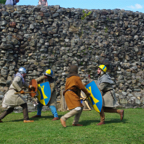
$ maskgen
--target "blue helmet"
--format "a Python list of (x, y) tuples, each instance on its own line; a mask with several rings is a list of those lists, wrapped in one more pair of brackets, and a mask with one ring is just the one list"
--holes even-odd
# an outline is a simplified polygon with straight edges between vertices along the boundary
[(26, 74), (26, 69), (24, 67), (20, 67), (18, 70), (18, 72), (22, 74)]
[(44, 74), (47, 76), (53, 77), (53, 71), (51, 69), (47, 69)]

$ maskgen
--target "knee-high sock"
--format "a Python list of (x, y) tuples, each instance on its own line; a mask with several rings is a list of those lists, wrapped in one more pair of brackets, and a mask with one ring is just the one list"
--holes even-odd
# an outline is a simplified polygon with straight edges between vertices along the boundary
[(100, 114), (101, 122), (104, 122), (105, 120), (104, 107), (102, 107)]
[(28, 111), (27, 103), (23, 103), (25, 104), (19, 105), (23, 108), (23, 112), (24, 120), (29, 120)]
[(54, 117), (58, 117), (58, 116), (57, 112), (56, 107), (51, 105), (52, 106), (49, 106), (50, 109)]

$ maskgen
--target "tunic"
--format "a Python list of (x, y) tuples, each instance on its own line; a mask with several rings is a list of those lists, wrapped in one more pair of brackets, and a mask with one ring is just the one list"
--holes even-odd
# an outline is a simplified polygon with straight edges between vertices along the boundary
[(115, 93), (112, 87), (112, 83), (113, 84), (115, 83), (113, 82), (108, 74), (103, 74), (105, 75), (100, 76), (98, 80), (98, 85), (99, 83), (98, 87), (101, 92), (101, 93), (103, 97), (103, 106), (106, 107), (115, 107), (119, 105), (117, 102), (115, 95)]
[(6, 0), (5, 6), (6, 5), (16, 5), (16, 0)]
[(2, 107), (6, 108), (7, 106), (7, 108), (14, 107), (21, 105), (27, 102), (26, 101), (26, 100), (18, 94), (13, 94), (22, 90), (22, 86), (26, 86), (24, 87), (28, 88), (29, 84), (28, 85), (25, 81), (23, 84), (22, 79), (22, 78), (18, 76), (16, 76), (13, 81), (9, 88), (9, 89), (4, 96), (2, 104)]
[[(48, 104), (48, 106), (53, 106), (51, 105), (55, 106), (56, 104), (56, 96), (55, 83), (53, 82), (51, 83), (49, 82), (51, 90), (51, 98)], [(42, 76), (41, 76), (38, 78), (36, 80), (38, 84), (44, 83), (45, 82), (49, 80), (46, 80), (45, 75), (44, 75)]]
[[(78, 107), (83, 107), (83, 106), (80, 101), (80, 95), (81, 89), (87, 96), (89, 93), (82, 83), (82, 82), (79, 76), (72, 76), (68, 78), (67, 77), (65, 88), (65, 92), (66, 90), (65, 94), (65, 98), (67, 105), (70, 110), (75, 108)], [(68, 90), (73, 90), (71, 91), (66, 91)]]

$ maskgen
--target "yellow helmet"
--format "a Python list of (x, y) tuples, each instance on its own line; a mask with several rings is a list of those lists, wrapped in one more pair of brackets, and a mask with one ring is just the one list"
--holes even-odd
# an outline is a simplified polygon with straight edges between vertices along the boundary
[(51, 69), (47, 69), (44, 74), (48, 76), (53, 77), (53, 71)]
[(99, 65), (99, 68), (105, 72), (106, 74), (107, 70), (107, 67), (104, 65)]

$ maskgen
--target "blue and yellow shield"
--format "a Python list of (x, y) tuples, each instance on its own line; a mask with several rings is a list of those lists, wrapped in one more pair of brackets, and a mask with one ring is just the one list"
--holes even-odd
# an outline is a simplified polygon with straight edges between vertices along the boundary
[(38, 84), (38, 91), (37, 89), (38, 95), (38, 99), (41, 104), (45, 106), (46, 105), (49, 103), (51, 96), (51, 91), (50, 87), (49, 82), (45, 82), (45, 83)]
[(91, 93), (90, 97), (88, 98), (94, 109), (99, 113), (101, 112), (102, 106), (102, 96), (100, 91), (94, 81), (90, 82), (90, 83), (86, 85), (86, 89)]

